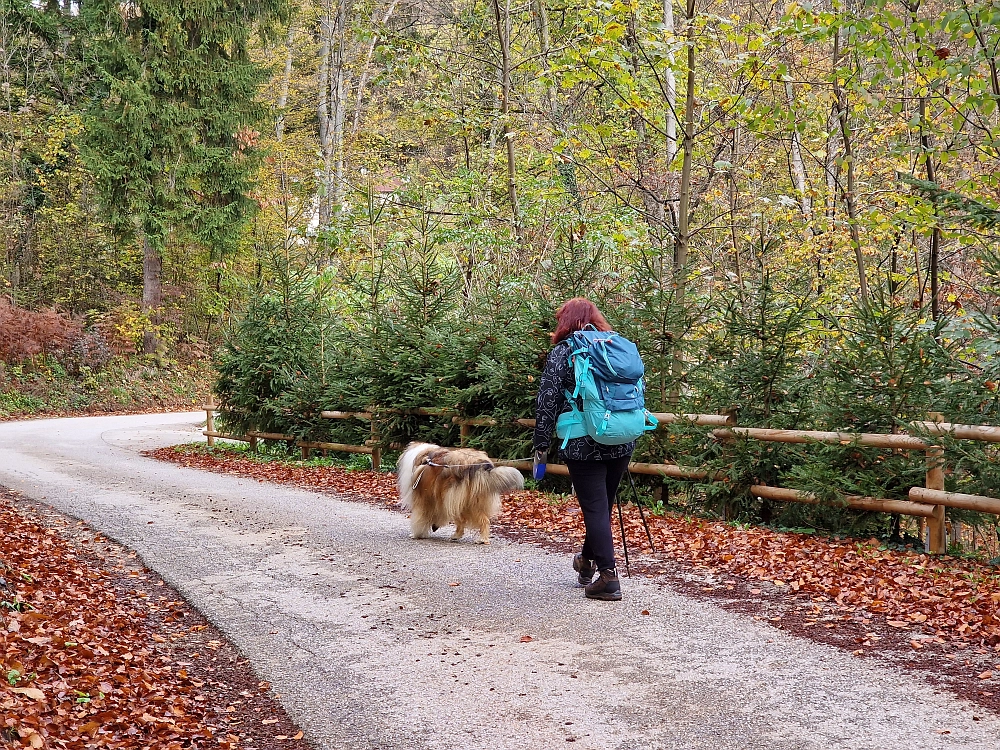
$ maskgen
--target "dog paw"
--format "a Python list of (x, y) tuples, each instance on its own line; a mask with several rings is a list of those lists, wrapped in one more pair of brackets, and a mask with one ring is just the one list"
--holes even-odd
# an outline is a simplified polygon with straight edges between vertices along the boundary
[(480, 539), (476, 541), (478, 542), (476, 543), (484, 545), (489, 545), (491, 540), (487, 539)]

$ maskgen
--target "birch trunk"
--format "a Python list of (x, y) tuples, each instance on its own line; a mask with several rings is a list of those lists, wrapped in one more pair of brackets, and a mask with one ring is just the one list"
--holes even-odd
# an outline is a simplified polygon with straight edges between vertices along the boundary
[[(668, 169), (670, 168), (677, 153), (676, 77), (674, 71), (675, 59), (673, 53), (669, 52), (667, 56), (667, 65), (663, 74), (665, 103), (666, 103), (665, 118), (665, 125), (666, 147), (665, 156)], [(675, 32), (675, 28), (672, 4), (672, 0), (663, 0), (663, 21), (664, 29), (671, 41)]]
[[(351, 130), (352, 136), (359, 131), (363, 96), (367, 83), (374, 52), (380, 37), (377, 31), (375, 31), (366, 51), (365, 58), (361, 68), (356, 88), (354, 109)], [(387, 25), (397, 5), (398, 0), (390, 0), (379, 25), (383, 27)]]
[(276, 119), (275, 126), (276, 137), (279, 142), (283, 139), (285, 120), (284, 110), (287, 104), (293, 60), (293, 46), (296, 34), (296, 27), (290, 23), (286, 41), (287, 50), (283, 73), (279, 89), (279, 94), (276, 103), (276, 108), (279, 113)]
[(333, 113), (332, 144), (331, 146), (335, 161), (333, 184), (333, 210), (337, 212), (345, 199), (345, 144), (344, 140), (347, 98), (347, 91), (349, 87), (348, 75), (346, 67), (346, 52), (348, 21), (349, 0), (341, 0), (338, 9), (338, 18), (336, 26), (336, 43), (333, 62), (333, 79), (331, 83), (331, 109)]
[(318, 219), (320, 228), (328, 226), (331, 216), (332, 180), (332, 122), (329, 108), (330, 74), (330, 51), (333, 38), (333, 21), (331, 4), (332, 0), (325, 0), (319, 26), (320, 39), (318, 77), (318, 102), (317, 109), (320, 149), (322, 165), (318, 195)]
[(790, 169), (794, 187), (798, 196), (803, 217), (808, 221), (812, 213), (812, 205), (811, 200), (807, 193), (807, 178), (801, 149), (800, 138), (797, 128), (796, 116), (795, 95), (793, 84), (789, 81), (785, 81), (785, 87), (786, 97), (792, 117), (792, 122), (789, 153)]

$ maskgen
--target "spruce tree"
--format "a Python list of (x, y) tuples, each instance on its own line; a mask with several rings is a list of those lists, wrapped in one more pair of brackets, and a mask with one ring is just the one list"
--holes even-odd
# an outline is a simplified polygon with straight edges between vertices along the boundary
[[(143, 306), (154, 317), (162, 302), (161, 281), (163, 250), (177, 233), (189, 234), (209, 248), (214, 261), (238, 241), (241, 228), (255, 206), (248, 196), (256, 164), (252, 156), (255, 134), (254, 127), (263, 113), (256, 94), (268, 71), (252, 60), (248, 49), (251, 35), (285, 13), (285, 0), (140, 0), (126, 5), (113, 0), (97, 0), (83, 5), (84, 53), (92, 83), (84, 155), (97, 180), (110, 221), (119, 232), (143, 242)], [(144, 351), (150, 353), (159, 347), (154, 326), (145, 334)]]

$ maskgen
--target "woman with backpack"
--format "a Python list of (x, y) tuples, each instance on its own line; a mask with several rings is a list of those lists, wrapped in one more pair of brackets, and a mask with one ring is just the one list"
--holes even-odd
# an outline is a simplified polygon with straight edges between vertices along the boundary
[[(587, 598), (617, 602), (622, 596), (616, 566), (611, 524), (612, 510), (619, 483), (626, 471), (635, 446), (635, 440), (613, 445), (603, 444), (584, 434), (560, 441), (559, 455), (567, 466), (583, 514), (586, 534), (581, 552), (574, 556), (573, 565)], [(547, 358), (541, 379), (536, 408), (536, 422), (533, 438), (537, 479), (544, 475), (544, 466), (559, 416), (576, 411), (567, 395), (572, 395), (576, 389), (576, 376), (572, 361), (574, 334), (585, 329), (611, 333), (611, 327), (594, 303), (584, 297), (567, 300), (556, 312), (556, 330), (549, 335), (554, 345)]]

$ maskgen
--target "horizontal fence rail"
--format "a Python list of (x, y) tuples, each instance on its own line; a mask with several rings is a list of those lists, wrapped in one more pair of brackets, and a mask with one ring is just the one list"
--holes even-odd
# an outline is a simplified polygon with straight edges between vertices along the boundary
[[(919, 451), (925, 454), (926, 469), (925, 486), (910, 488), (907, 500), (856, 496), (843, 496), (842, 505), (857, 510), (913, 516), (926, 523), (925, 548), (932, 553), (944, 553), (947, 548), (945, 508), (970, 510), (1000, 516), (1000, 499), (983, 496), (944, 491), (944, 448), (935, 440), (947, 436), (951, 439), (1000, 443), (1000, 427), (946, 423), (933, 413), (930, 420), (911, 423), (910, 432), (883, 434), (739, 427), (732, 415), (653, 413), (661, 426), (681, 422), (715, 428), (711, 434), (716, 440), (729, 441), (741, 439), (780, 443), (852, 445), (904, 451)], [(311, 451), (318, 450), (371, 455), (373, 469), (380, 470), (382, 449), (401, 450), (406, 446), (398, 443), (383, 443), (377, 424), (383, 416), (420, 416), (445, 419), (459, 427), (460, 445), (466, 446), (473, 428), (497, 426), (502, 422), (491, 416), (465, 416), (446, 408), (371, 408), (357, 411), (325, 410), (319, 415), (326, 419), (370, 422), (370, 439), (363, 445), (301, 440), (292, 435), (251, 431), (242, 436), (216, 432), (214, 423), (217, 406), (212, 399), (202, 407), (207, 415), (205, 435), (210, 447), (216, 438), (248, 442), (255, 451), (259, 440), (282, 441), (301, 449), (303, 458), (308, 458)], [(632, 473), (676, 479), (713, 482), (726, 480), (726, 472), (667, 463), (634, 463), (628, 465)], [(826, 504), (814, 494), (794, 489), (752, 484), (749, 491), (756, 497), (783, 502)], [(531, 472), (531, 460), (495, 459), (494, 464)], [(568, 477), (566, 465), (549, 463), (546, 473)], [(528, 429), (534, 429), (535, 419), (519, 418), (509, 423)]]
[[(934, 516), (934, 506), (918, 502), (857, 496), (845, 496), (843, 499), (847, 507), (869, 511), (892, 513), (930, 518)], [(750, 492), (756, 496), (781, 501), (814, 504), (822, 504), (820, 500), (812, 493), (791, 489), (760, 485), (754, 485), (750, 487)]]
[(796, 430), (733, 427), (725, 429), (713, 431), (713, 436), (721, 440), (730, 440), (741, 437), (762, 441), (805, 444), (812, 443), (837, 444), (884, 448), (894, 448), (910, 450), (926, 450), (928, 443), (923, 439), (904, 434), (854, 433)]

